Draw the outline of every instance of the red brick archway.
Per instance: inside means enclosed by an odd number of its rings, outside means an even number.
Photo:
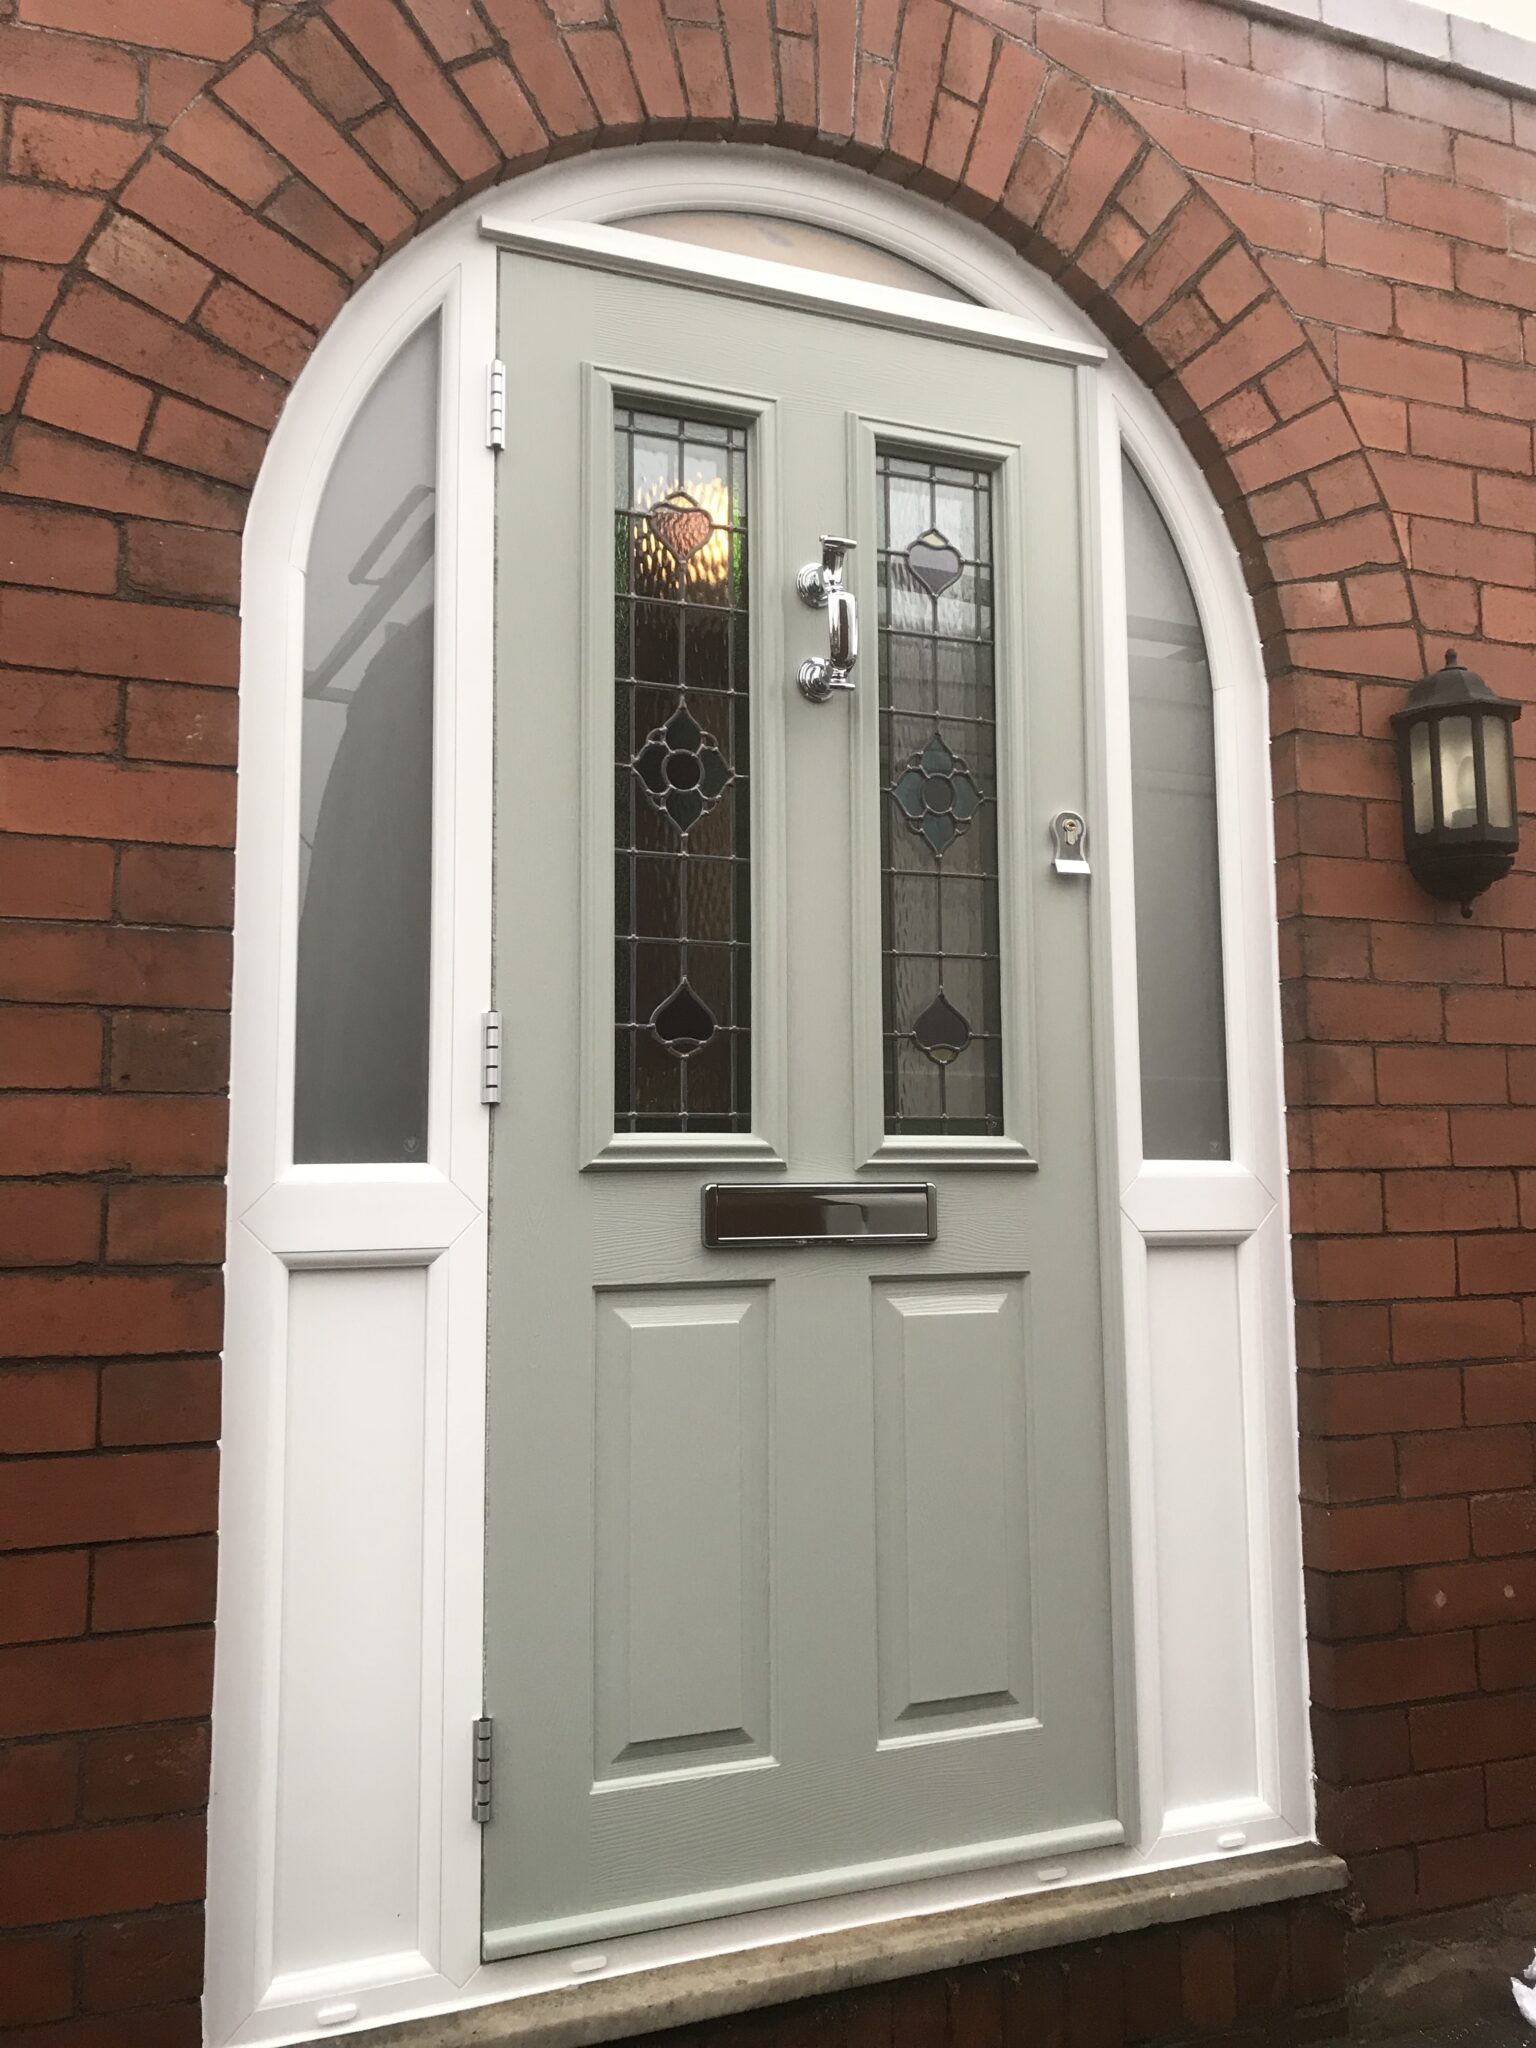
[[[45,1175],[14,1214],[36,1267],[3,1283],[9,1447],[51,1454],[11,1494],[12,1539],[39,1550],[108,1541],[114,1562],[91,1591],[94,1634],[32,1652],[25,1682],[44,1704],[26,1732],[88,1726],[94,1698],[115,1734],[56,1758],[38,1753],[24,1868],[32,1918],[64,1921],[198,1900],[207,1698],[220,1298],[239,541],[248,494],[286,391],[350,290],[393,249],[468,195],[560,154],[650,138],[732,138],[833,156],[951,203],[1055,277],[1126,353],[1180,428],[1227,513],[1256,606],[1272,687],[1285,994],[1301,1041],[1315,1002],[1337,999],[1331,917],[1427,917],[1398,864],[1330,843],[1317,799],[1391,792],[1385,720],[1399,685],[1419,673],[1423,650],[1398,530],[1329,367],[1330,336],[1309,334],[1213,197],[1119,105],[1009,23],[1010,0],[703,0],[285,0],[69,1],[80,36],[0,25],[1,73],[20,97],[39,97],[121,125],[26,123],[24,148],[87,150],[87,191],[10,186],[0,282],[0,396],[16,404],[0,455],[0,662],[8,672],[1,776],[15,855],[2,907],[24,919],[8,940],[0,1039],[34,1093],[0,1098],[0,1172]],[[1288,1083],[1297,1166],[1352,1164],[1336,1107],[1358,1101],[1332,1047],[1299,1043]],[[166,1999],[195,1981],[197,1943],[156,1920]],[[1360,1569],[1325,1511],[1309,1529],[1309,1562],[1327,1572]],[[1315,1241],[1300,1242],[1297,1279],[1304,1305],[1328,1292]],[[1337,1662],[1319,1670],[1322,1709],[1358,1704]],[[1302,1363],[1342,1337],[1303,1306]],[[99,1822],[117,1822],[123,1872],[103,1875]]]

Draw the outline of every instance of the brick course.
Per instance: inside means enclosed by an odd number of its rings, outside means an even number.
[[[838,156],[949,201],[1059,279],[1148,379],[1209,476],[1242,554],[1271,676],[1308,1558],[1323,1836],[1351,1855],[1366,1910],[1391,1916],[1530,1885],[1536,1812],[1536,1515],[1532,1511],[1536,1291],[1536,843],[1468,925],[1415,890],[1401,864],[1387,716],[1450,635],[1499,690],[1536,697],[1536,112],[1505,94],[1195,0],[705,0],[685,10],[641,0],[0,0],[0,916],[0,1414],[4,1736],[0,1748],[0,1905],[19,1934],[0,1951],[0,2023],[42,2043],[194,2040],[208,1687],[231,872],[239,530],[267,434],[315,338],[362,276],[427,221],[496,180],[599,141],[730,135]],[[999,2012],[1073,2012],[1064,2040],[1106,2040],[1139,2000],[1138,2039],[1179,2023],[1229,2028],[1256,1986],[1299,1982],[1295,1929],[1147,1940],[1138,1972],[1108,1964],[957,1979],[932,1993],[956,2040],[996,2038]],[[1523,798],[1536,798],[1536,717],[1515,727]]]

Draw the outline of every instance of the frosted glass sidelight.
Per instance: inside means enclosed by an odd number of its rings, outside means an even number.
[[[1151,1159],[1220,1159],[1230,1156],[1212,689],[1205,639],[1191,588],[1171,535],[1139,474],[1127,459],[1123,464],[1130,684],[1134,855],[1144,1157]]]
[[[433,741],[435,523],[440,342],[436,318],[416,330],[382,373],[347,432],[320,500],[306,569],[295,1064],[294,1158],[299,1163],[410,1162],[426,1158]]]

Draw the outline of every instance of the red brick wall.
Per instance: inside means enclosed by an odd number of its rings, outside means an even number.
[[[239,529],[269,429],[317,334],[379,257],[465,194],[557,153],[646,136],[737,136],[826,152],[951,200],[1063,280],[1156,387],[1226,504],[1255,598],[1271,680],[1297,1251],[1306,1523],[1324,1838],[1350,1854],[1368,1910],[1392,1916],[1536,1885],[1536,1372],[1525,1331],[1536,1293],[1536,849],[1466,925],[1416,892],[1401,863],[1386,720],[1406,684],[1452,637],[1498,688],[1530,696],[1536,617],[1536,106],[1195,0],[459,0],[0,0],[0,916],[0,1636],[0,1929],[0,2020],[21,2042],[171,2047],[194,2038],[211,1613]]]

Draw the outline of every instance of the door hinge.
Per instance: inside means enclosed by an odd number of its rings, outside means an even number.
[[[493,1764],[492,1760],[493,1726],[491,1718],[483,1717],[473,1722],[473,1761],[471,1817],[474,1823],[483,1825],[491,1821],[493,1808]]]
[[[489,365],[487,391],[487,445],[494,451],[504,450],[506,445],[506,407],[507,379],[506,364],[500,359],[493,359]]]
[[[499,1105],[502,1098],[501,1067],[501,1020],[499,1011],[492,1009],[482,1014],[482,1051],[481,1100],[484,1105]]]

